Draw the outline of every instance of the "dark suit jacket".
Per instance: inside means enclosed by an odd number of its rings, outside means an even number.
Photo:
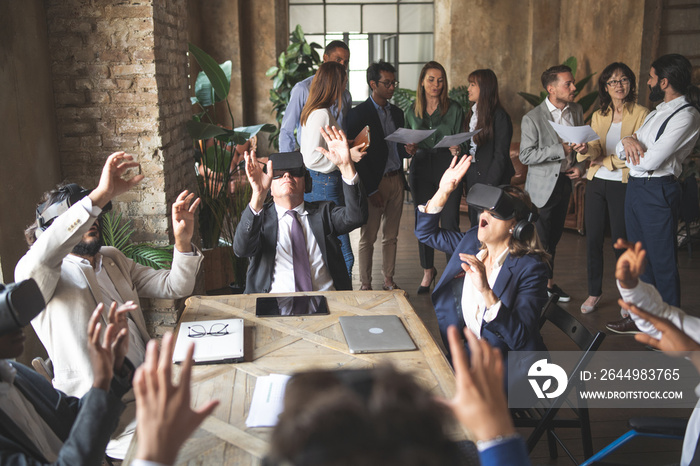
[[[511,120],[505,109],[498,108],[494,114],[493,131],[493,137],[481,146],[477,146],[477,150],[473,161],[466,175],[468,189],[476,183],[481,183],[496,186],[508,184],[515,173],[510,157],[510,147],[513,131]]]
[[[539,329],[538,321],[543,307],[547,300],[547,266],[539,257],[532,255],[517,257],[508,254],[493,288],[493,292],[501,301],[501,307],[496,318],[488,323],[482,323],[482,335],[491,345],[500,348],[505,358],[509,350],[530,351],[546,351]],[[432,300],[445,346],[449,349],[446,332],[449,326],[454,325],[461,331],[465,326],[461,306],[463,282],[465,278],[458,253],[477,254],[480,242],[477,237],[478,226],[464,233],[445,230],[438,228],[440,214],[428,214],[417,212],[415,232],[419,242],[452,255],[439,281],[432,294]]]
[[[124,406],[119,399],[128,388],[113,381],[111,392],[93,388],[80,399],[68,396],[52,387],[50,383],[31,369],[18,363],[11,363],[18,372],[13,383],[35,408],[37,413],[64,443],[55,464],[64,465],[101,464],[111,434],[116,427]],[[48,463],[42,455],[13,420],[0,410],[0,465],[19,465]]]
[[[354,165],[368,193],[374,193],[378,188],[383,176],[387,161],[389,151],[379,116],[370,97],[366,101],[351,109],[347,116],[347,135],[349,139],[354,139],[367,124],[370,128],[370,146],[364,158]],[[390,114],[397,129],[404,127],[404,118],[403,113],[396,105],[391,105]],[[398,144],[398,154],[401,159],[410,157],[407,153],[403,144]],[[405,185],[405,175],[402,177]],[[403,165],[400,168],[403,174]]]
[[[312,232],[319,245],[324,262],[328,268],[336,290],[351,290],[352,286],[342,254],[338,235],[346,234],[365,223],[368,215],[367,198],[361,181],[354,186],[342,182],[346,206],[337,206],[332,202],[326,201],[305,203]],[[248,206],[244,211],[235,233],[233,248],[237,257],[250,257],[245,293],[266,293],[270,290],[274,269],[278,231],[278,219],[274,204],[270,203],[264,206],[262,212],[256,216]]]

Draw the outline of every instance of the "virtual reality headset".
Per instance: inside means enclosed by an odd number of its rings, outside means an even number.
[[[510,195],[501,187],[492,186],[483,184],[474,184],[466,196],[466,201],[468,205],[483,210],[487,210],[495,217],[502,220],[508,220],[515,217],[532,222],[536,221],[538,217],[538,213],[536,207],[529,208],[526,204],[519,199]]]
[[[305,176],[305,192],[307,193],[311,192],[311,179],[310,175],[304,166],[303,157],[301,153],[297,151],[293,152],[279,153],[270,154],[269,159],[272,163],[273,171],[272,175],[273,179],[280,179],[285,173],[289,173],[291,176],[298,177]]]
[[[33,279],[28,279],[21,282],[6,285],[0,284],[0,335],[11,333],[24,327],[45,308],[45,302],[38,286]]]
[[[59,199],[51,204],[47,201],[39,205],[36,210],[36,217],[38,225],[35,234],[37,238],[52,224],[55,219],[67,211],[73,205],[92,192],[92,190],[87,190],[75,183],[71,183],[59,189],[58,194]],[[102,210],[104,212],[111,210],[112,206],[110,201]]]

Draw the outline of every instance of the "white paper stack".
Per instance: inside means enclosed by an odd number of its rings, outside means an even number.
[[[279,415],[283,410],[283,402],[286,384],[291,376],[279,374],[272,374],[268,376],[258,377],[256,383],[250,408],[249,414],[246,420],[246,427],[272,427],[277,424]]]

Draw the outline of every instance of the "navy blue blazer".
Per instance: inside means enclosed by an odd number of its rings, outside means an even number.
[[[539,330],[538,319],[547,300],[547,265],[539,257],[532,255],[517,257],[508,254],[493,288],[493,292],[501,300],[501,307],[496,318],[488,323],[482,322],[482,336],[493,346],[499,348],[505,358],[509,350],[532,351],[547,351]],[[447,329],[450,325],[454,325],[461,331],[465,326],[461,306],[463,282],[465,276],[458,253],[476,254],[479,250],[478,227],[472,228],[465,233],[443,230],[438,225],[440,215],[422,213],[417,210],[415,233],[420,242],[452,255],[431,296],[443,340],[448,350]]]

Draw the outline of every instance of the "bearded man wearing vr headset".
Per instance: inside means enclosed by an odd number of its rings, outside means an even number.
[[[253,193],[248,208],[244,210],[234,237],[234,251],[237,257],[250,257],[245,293],[269,293],[330,290],[352,290],[352,284],[345,265],[338,235],[348,233],[366,222],[368,214],[367,198],[352,161],[347,140],[343,132],[334,127],[319,128],[329,148],[316,148],[340,170],[346,206],[338,206],[329,201],[304,202],[304,193],[311,190],[311,178],[306,170],[301,152],[271,154],[265,173],[254,155],[245,153],[246,171]],[[272,195],[274,203],[263,204],[269,191]]]
[[[94,308],[102,302],[108,309],[113,301],[120,305],[134,303],[133,309],[119,321],[128,334],[128,358],[135,367],[144,361],[146,342],[150,339],[138,298],[182,298],[192,293],[202,256],[191,243],[194,227],[194,213],[199,204],[193,195],[184,190],[172,205],[172,222],[175,241],[174,255],[171,270],[157,270],[137,264],[112,247],[103,247],[99,223],[100,213],[111,208],[110,200],[127,191],[143,179],[143,174],[127,179],[122,178],[126,171],[139,166],[130,155],[118,151],[107,158],[97,187],[90,191],[71,185],[49,192],[37,210],[37,220],[25,233],[31,247],[17,265],[15,272],[16,281],[32,278],[36,281],[47,304],[46,309],[31,322],[54,366],[54,387],[72,396],[82,396],[90,389],[93,373],[88,350],[88,322]],[[135,407],[132,394],[126,394],[127,408],[123,414],[117,434],[124,433],[118,442],[111,444],[108,453],[113,459],[124,455],[134,429]]]
[[[547,254],[540,245],[534,225],[537,218],[537,210],[526,193],[512,186],[498,187],[476,184],[468,191],[467,204],[481,210],[478,225],[464,233],[444,230],[438,226],[440,212],[450,194],[457,186],[471,164],[471,157],[463,156],[459,162],[455,158],[440,180],[438,191],[425,205],[418,207],[415,231],[418,240],[429,246],[452,255],[432,295],[432,300],[445,346],[449,348],[447,330],[452,324],[459,329],[467,327],[479,338],[483,338],[500,350],[505,358],[509,350],[541,351],[546,349],[539,331],[538,321],[540,313],[547,300]]]

